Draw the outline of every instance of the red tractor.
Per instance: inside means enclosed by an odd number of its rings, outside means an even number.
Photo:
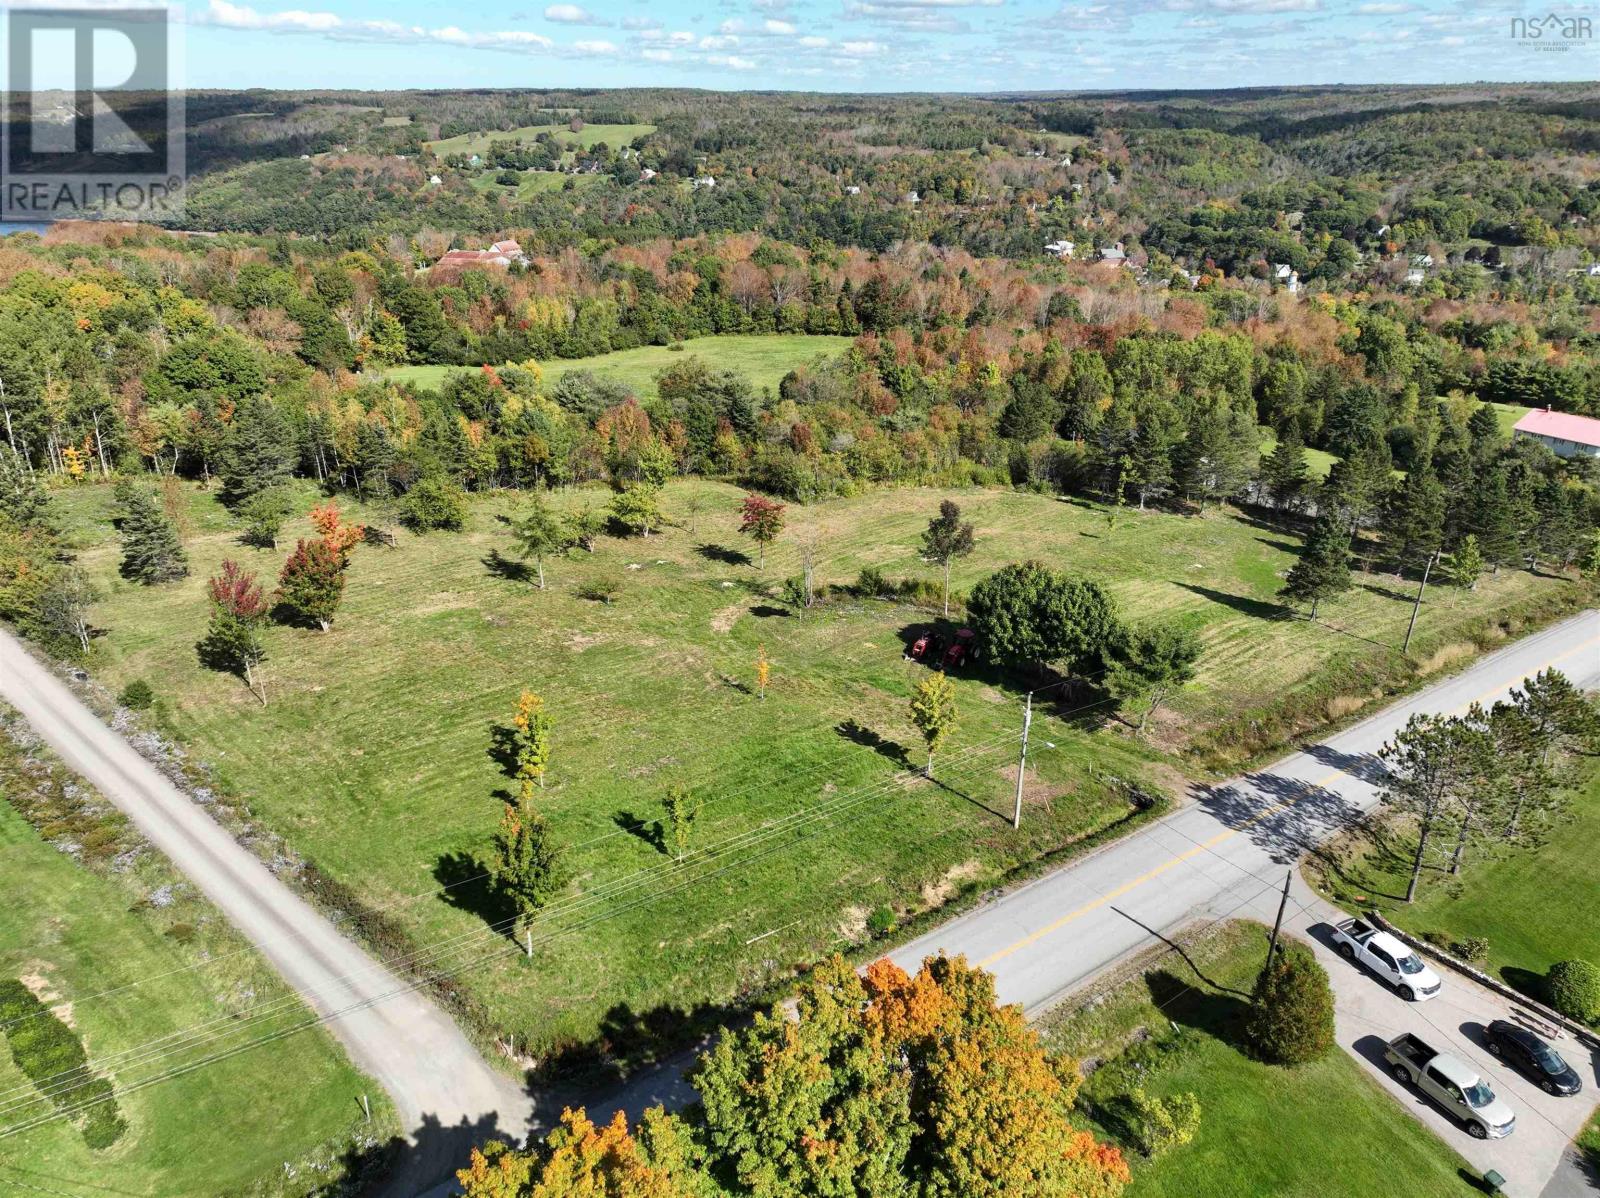
[[[941,648],[941,644],[934,631],[931,629],[920,632],[907,653],[909,659],[917,661],[938,660]]]
[[[961,628],[956,633],[953,641],[945,652],[943,659],[943,667],[948,670],[958,668],[973,655],[975,647],[975,631],[969,628]]]

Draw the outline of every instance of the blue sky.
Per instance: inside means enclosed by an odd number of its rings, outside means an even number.
[[[967,91],[1106,88],[1188,88],[1372,82],[1438,83],[1483,80],[1593,79],[1600,76],[1600,37],[1565,40],[1549,29],[1537,43],[1512,37],[1512,18],[1542,16],[1551,9],[1450,0],[786,0],[586,0],[558,3],[512,0],[453,5],[419,0],[186,0],[187,84],[193,87],[467,87],[660,86],[848,91]],[[1557,7],[1561,16],[1593,10]]]

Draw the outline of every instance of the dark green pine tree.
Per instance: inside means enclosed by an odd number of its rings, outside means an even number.
[[[1321,601],[1347,591],[1351,587],[1350,566],[1350,534],[1344,521],[1338,514],[1326,513],[1317,518],[1309,534],[1301,556],[1290,570],[1281,594],[1294,601],[1310,603],[1310,617],[1315,618]]]
[[[1431,553],[1440,546],[1444,530],[1445,502],[1444,489],[1430,467],[1421,464],[1391,487],[1381,521],[1381,527],[1393,560],[1399,566],[1414,562]]]
[[[1476,462],[1482,465],[1490,464],[1506,440],[1500,430],[1499,422],[1495,409],[1487,404],[1483,404],[1474,411],[1468,422],[1468,431],[1471,443],[1471,453]]]
[[[224,502],[236,507],[256,494],[288,480],[296,458],[295,439],[287,421],[269,400],[256,396],[245,399],[235,411],[224,440],[219,471]]]
[[[1475,534],[1484,560],[1496,573],[1501,567],[1521,563],[1522,553],[1506,473],[1503,467],[1497,467],[1482,477],[1473,497],[1472,530]]]
[[[1311,485],[1309,465],[1297,426],[1291,422],[1273,450],[1261,464],[1260,484],[1268,503],[1276,509],[1296,513],[1302,509],[1308,497]]]
[[[118,487],[117,497],[124,511],[118,528],[123,548],[120,570],[125,578],[149,585],[178,580],[188,574],[187,559],[176,529],[151,495],[141,488],[129,484]]]
[[[1563,570],[1576,560],[1583,546],[1582,492],[1575,488],[1569,489],[1560,478],[1552,476],[1541,482],[1535,496],[1537,546],[1539,557]]]

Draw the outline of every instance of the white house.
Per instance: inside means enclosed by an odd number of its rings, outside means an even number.
[[[639,176],[639,182],[648,182],[657,177],[658,172],[650,168],[646,167],[641,169]]]
[[[1600,277],[1600,262],[1589,264],[1586,270],[1587,275],[1591,277]]]
[[[698,176],[692,182],[693,189],[714,189],[717,184],[716,178],[709,176]]]
[[[1072,258],[1075,248],[1075,243],[1068,240],[1058,240],[1045,244],[1044,251],[1048,254],[1061,258]]]
[[[844,188],[845,195],[856,196],[862,192],[860,186],[856,185],[849,185]]]
[[[921,198],[917,190],[911,190],[903,197],[905,203],[912,205],[917,205],[921,203]]]
[[[1114,246],[1101,248],[1099,252],[1100,259],[1104,262],[1116,265],[1127,265],[1127,256],[1122,243],[1118,242]]]
[[[1290,265],[1286,263],[1275,263],[1273,266],[1273,273],[1276,280],[1282,282],[1287,282],[1295,273]]]
[[[1425,271],[1419,267],[1413,267],[1407,270],[1404,281],[1406,286],[1420,286],[1425,282],[1426,276]]]
[[[1557,455],[1566,458],[1582,456],[1600,458],[1600,420],[1568,413],[1556,412],[1548,408],[1530,410],[1514,425],[1513,436],[1532,439],[1545,445]]]
[[[436,174],[434,174],[429,177],[428,184],[431,187],[438,187],[442,185],[442,180],[440,176]]]

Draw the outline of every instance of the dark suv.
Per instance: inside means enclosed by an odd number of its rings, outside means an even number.
[[[1495,1020],[1487,1028],[1488,1047],[1493,1054],[1509,1063],[1552,1095],[1573,1095],[1581,1092],[1582,1084],[1579,1075],[1546,1041],[1528,1029],[1504,1020]]]

